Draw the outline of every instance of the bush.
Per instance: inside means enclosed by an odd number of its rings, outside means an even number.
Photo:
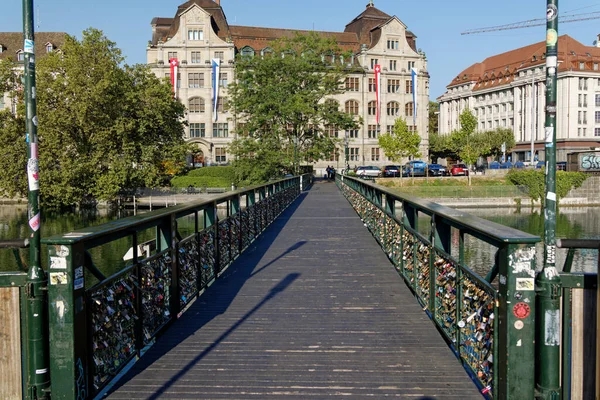
[[[513,185],[524,186],[528,188],[528,194],[532,201],[540,200],[544,205],[545,195],[545,176],[544,171],[534,170],[511,170],[507,176],[507,178]],[[557,171],[556,178],[556,189],[557,201],[567,195],[570,190],[580,187],[587,178],[586,174],[579,172],[571,172]]]
[[[212,167],[206,167],[195,169],[190,171],[186,176],[191,177],[208,177],[229,179],[232,183],[235,175],[233,167],[229,166],[216,166]]]

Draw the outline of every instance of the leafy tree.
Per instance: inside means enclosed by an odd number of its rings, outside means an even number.
[[[382,148],[388,158],[392,161],[397,162],[401,162],[402,158],[407,157],[420,157],[419,144],[420,146],[421,138],[417,131],[409,131],[406,121],[403,118],[399,118],[394,122],[393,132],[380,135],[378,140],[380,148]]]
[[[439,117],[439,103],[438,103],[434,101],[429,101],[429,105],[428,109],[429,115],[429,134],[430,138],[433,135],[438,133]]]
[[[39,60],[37,68],[37,93],[39,124],[40,196],[44,205],[56,207],[94,203],[98,200],[112,200],[120,191],[139,187],[160,185],[168,177],[167,170],[183,168],[187,148],[183,138],[183,126],[180,121],[184,111],[184,106],[173,98],[169,85],[161,81],[144,65],[130,66],[124,65],[120,50],[98,30],[90,29],[83,32],[82,41],[68,35],[61,52],[51,53]],[[6,192],[22,192],[22,187],[1,181]],[[6,170],[15,162],[15,158],[2,158],[0,168]],[[11,136],[2,132],[0,146],[5,149],[12,140]],[[21,168],[25,175],[25,163]]]
[[[237,132],[241,135],[230,145],[229,150],[236,158],[234,162],[239,182],[252,182],[263,181],[282,172],[295,170],[297,166],[296,160],[301,158],[311,163],[332,154],[340,140],[325,133],[325,127],[331,127],[336,131],[358,128],[359,121],[340,110],[341,106],[330,97],[344,92],[344,83],[348,70],[340,60],[349,58],[349,54],[343,55],[334,40],[321,37],[315,33],[281,39],[273,44],[274,53],[266,53],[262,56],[250,57],[239,56],[236,62],[236,72],[237,82],[229,86],[230,106],[237,120],[242,122],[243,132]]]
[[[433,162],[437,162],[437,158],[446,158],[450,157],[454,158],[457,157],[456,152],[452,149],[452,145],[450,140],[451,136],[449,135],[441,135],[435,131],[434,133],[430,133],[429,140],[429,153],[430,157]]]
[[[489,146],[483,135],[474,133],[477,126],[477,117],[472,113],[470,109],[466,109],[460,114],[459,119],[461,126],[460,130],[453,132],[450,139],[454,150],[461,160],[466,163],[469,168],[476,163],[477,159],[490,151]],[[469,186],[471,182],[471,174],[468,174]]]
[[[489,151],[487,154],[483,154],[483,156],[490,156],[495,158],[499,157],[503,155],[502,149],[502,145],[506,143],[506,150],[508,151],[513,148],[516,144],[513,131],[511,129],[503,128],[497,128],[496,130],[484,132],[485,140],[489,147]]]

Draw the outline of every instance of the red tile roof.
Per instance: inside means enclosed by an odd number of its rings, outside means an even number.
[[[463,71],[447,86],[448,88],[458,85],[475,82],[476,84],[473,90],[481,90],[497,86],[501,86],[511,82],[519,71],[533,67],[545,65],[546,41],[537,43],[486,58],[483,62],[474,64]],[[559,36],[558,47],[559,72],[571,70],[579,70],[579,62],[584,62],[585,70],[593,70],[593,63],[600,63],[600,48],[586,46],[567,35]]]
[[[23,34],[20,32],[0,32],[0,45],[2,45],[3,49],[2,53],[0,53],[0,60],[10,57],[15,61],[17,60],[17,51],[23,50]],[[46,54],[46,44],[51,43],[56,49],[61,47],[65,41],[66,33],[62,32],[36,32],[34,38],[36,54],[41,55]]]

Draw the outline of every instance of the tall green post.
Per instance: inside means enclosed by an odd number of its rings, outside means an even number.
[[[558,0],[547,0],[546,67],[545,151],[546,166],[544,212],[544,265],[542,271],[537,274],[536,282],[537,286],[537,307],[538,313],[536,330],[537,334],[536,341],[537,346],[536,357],[536,377],[537,399],[560,399],[560,306],[561,284],[559,276],[555,266],[556,258],[556,240],[555,236],[557,203],[556,188],[556,123],[558,51]]]
[[[345,133],[344,143],[345,151],[345,163],[346,173],[348,173],[349,167],[349,134],[347,130]]]
[[[34,13],[33,0],[23,0],[24,66],[24,74],[26,113],[26,138],[28,145],[28,161],[27,165],[29,210],[28,217],[30,249],[29,258],[29,268],[27,278],[27,352],[28,358],[27,395],[29,400],[47,398],[49,394],[48,390],[50,385],[48,363],[47,318],[47,299],[46,295],[47,277],[41,266],[40,235],[41,222],[39,204],[38,152],[36,94],[34,36]]]

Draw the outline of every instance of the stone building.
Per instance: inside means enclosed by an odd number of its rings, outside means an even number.
[[[239,54],[260,56],[273,50],[269,45],[280,37],[294,35],[295,30],[229,25],[219,0],[191,0],[179,5],[174,18],[157,17],[152,20],[152,39],[147,46],[147,62],[158,77],[171,77],[170,59],[178,58],[177,95],[187,108],[187,139],[199,147],[194,162],[206,165],[227,163],[231,160],[226,147],[236,135],[236,121],[226,108],[227,84],[235,80],[234,71],[235,57]],[[330,133],[342,139],[348,138],[350,166],[366,164],[382,166],[390,162],[378,146],[377,135],[391,128],[398,117],[405,117],[410,128],[420,133],[422,152],[426,157],[428,146],[428,116],[429,80],[426,56],[416,47],[416,37],[398,17],[391,16],[376,8],[371,0],[364,11],[348,24],[343,32],[317,32],[321,35],[335,38],[342,48],[352,50],[361,68],[360,72],[350,74],[346,82],[347,91],[335,98],[345,110],[363,118],[365,125],[356,131]],[[376,125],[375,108],[374,65],[382,66],[381,114],[380,125]],[[212,59],[220,59],[219,102],[213,108]],[[344,144],[328,159],[317,162],[315,168],[321,168],[331,164],[339,168],[344,167]],[[413,90],[411,72],[414,68],[417,74],[417,108],[413,103]]]
[[[0,60],[11,59],[17,63],[17,69],[23,72],[24,68],[23,63],[24,59],[23,40],[23,34],[19,32],[0,32]],[[65,33],[59,32],[36,32],[34,37],[35,41],[35,46],[34,50],[37,57],[39,57],[50,52],[59,51],[65,40]],[[0,93],[0,111],[7,108],[11,109],[13,113],[16,112],[16,104],[12,103],[7,93]]]
[[[513,130],[517,146],[511,150],[512,161],[531,162],[531,143],[534,143],[533,159],[544,160],[546,81],[546,62],[545,57],[546,45],[545,41],[489,57],[465,69],[447,86],[447,92],[438,98],[440,105],[439,134],[449,134],[459,127],[459,116],[464,109],[470,109],[478,119],[478,131],[508,128]],[[557,161],[566,161],[568,153],[600,147],[600,48],[584,45],[565,34],[558,39],[557,109]]]

